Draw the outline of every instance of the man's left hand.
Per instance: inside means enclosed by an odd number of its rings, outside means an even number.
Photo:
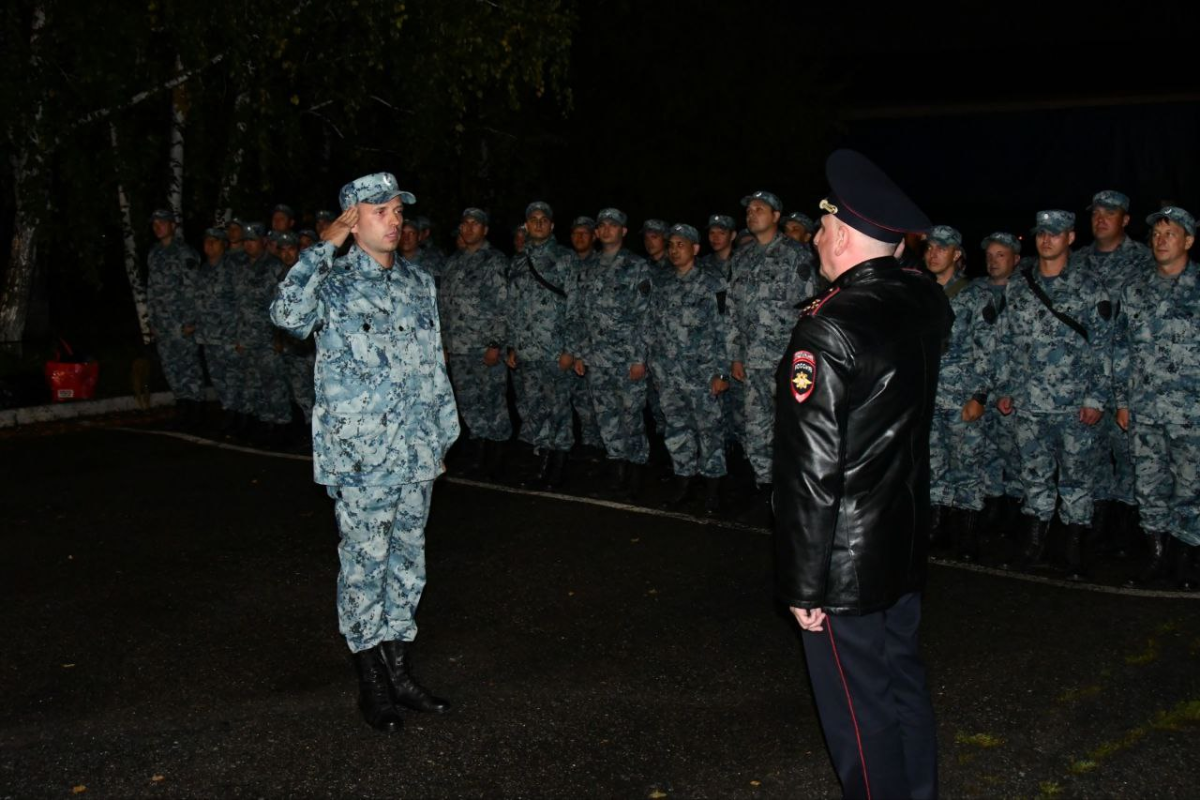
[[[823,631],[823,624],[826,618],[825,612],[821,609],[807,609],[792,607],[790,609],[793,615],[803,630],[814,633]]]
[[[570,370],[574,364],[574,359],[571,354],[563,352],[560,356],[558,362],[559,369],[563,371]]]
[[[1085,406],[1081,409],[1079,417],[1082,422],[1086,425],[1091,426],[1095,425],[1103,416],[1103,411]]]
[[[985,406],[973,397],[964,404],[962,411],[962,420],[967,423],[976,421],[982,417],[985,411]]]
[[[631,365],[629,372],[629,378],[634,381],[640,381],[646,376],[646,367],[644,363],[636,363]]]

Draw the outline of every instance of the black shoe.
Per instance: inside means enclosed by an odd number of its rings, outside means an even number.
[[[758,485],[748,504],[747,508],[739,517],[739,522],[761,528],[773,528],[773,510],[772,505],[773,485],[769,483]]]
[[[1175,540],[1175,575],[1178,589],[1182,591],[1193,592],[1200,588],[1196,567],[1197,546],[1188,545],[1181,540]]]
[[[385,642],[380,646],[386,676],[391,688],[393,702],[419,712],[444,713],[451,708],[448,700],[434,696],[418,683],[411,675],[407,643],[399,641]]]
[[[676,509],[684,504],[687,500],[690,492],[692,479],[688,476],[675,476],[662,505],[664,509]]]
[[[1024,568],[1031,568],[1041,563],[1045,556],[1050,524],[1050,520],[1042,521],[1035,517],[1029,516],[1027,523],[1025,544],[1020,559],[1020,566]]]
[[[358,674],[360,689],[358,704],[365,720],[374,729],[388,733],[397,732],[402,726],[402,719],[400,713],[394,706],[389,687],[386,667],[379,646],[356,653],[353,657]]]
[[[552,453],[554,451],[546,450],[542,450],[540,457],[538,470],[535,476],[525,480],[521,484],[521,488],[528,489],[542,489],[550,473],[550,468]]]
[[[487,455],[484,472],[487,478],[494,481],[502,480],[508,446],[508,442],[502,440],[486,441]]]
[[[550,461],[547,474],[543,483],[543,488],[549,491],[554,491],[560,489],[565,482],[566,474],[566,466],[568,458],[568,451],[552,451],[550,454]]]
[[[953,509],[953,530],[956,542],[956,549],[959,560],[966,562],[977,562],[979,558],[978,512],[968,509]]]
[[[493,443],[485,439],[481,439],[473,443],[473,450],[469,467],[471,475],[481,477],[487,475],[489,458],[491,455],[491,448]]]
[[[721,480],[718,476],[714,478],[705,478],[705,494],[704,509],[706,516],[714,516],[718,514],[720,510],[720,486]]]
[[[931,508],[929,537],[931,551],[937,552],[949,550],[951,546],[950,517],[952,512],[949,507],[939,504],[932,504]]]
[[[1087,552],[1092,531],[1086,526],[1079,524],[1068,524],[1066,534],[1065,558],[1068,580],[1077,581],[1087,581],[1086,562]]]
[[[630,463],[627,469],[627,482],[626,495],[627,499],[633,501],[638,499],[642,491],[645,468],[645,464]]]
[[[1126,580],[1125,585],[1130,588],[1140,588],[1164,578],[1167,568],[1167,555],[1168,535],[1161,532],[1150,532],[1145,535],[1147,546],[1147,559],[1136,575],[1131,576]]]
[[[607,485],[610,490],[617,491],[622,491],[625,487],[628,475],[628,462],[621,460],[615,460],[610,463],[612,463],[609,481]]]

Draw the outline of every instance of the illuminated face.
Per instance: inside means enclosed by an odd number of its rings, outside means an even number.
[[[1070,245],[1074,240],[1074,231],[1070,230],[1059,233],[1053,233],[1040,229],[1036,234],[1035,239],[1039,256],[1046,260],[1055,260],[1067,254]]]
[[[652,259],[657,260],[663,255],[666,245],[665,237],[662,233],[655,231],[646,231],[643,235],[644,246],[647,253]]]
[[[299,247],[297,244],[281,244],[278,249],[278,255],[280,259],[285,266],[291,267],[298,261]]]
[[[832,271],[837,237],[842,224],[831,214],[827,214],[821,219],[822,223],[814,238],[814,243],[819,255],[821,266],[821,275],[831,282],[836,278]]]
[[[251,238],[249,239],[244,239],[242,244],[244,252],[249,256],[251,260],[256,260],[263,254],[264,248],[264,243],[262,238]]]
[[[474,217],[467,216],[463,218],[460,224],[459,231],[459,236],[466,247],[474,247],[480,245],[484,240],[488,231],[488,227],[479,220]]]
[[[152,230],[156,239],[162,240],[173,236],[175,228],[175,223],[169,220],[154,218],[151,223],[152,225]]]
[[[1122,236],[1130,218],[1127,213],[1119,209],[1110,209],[1098,205],[1093,208],[1091,217],[1092,233],[1096,240],[1103,243],[1110,243],[1116,241]]]
[[[525,226],[528,238],[535,243],[542,243],[549,239],[553,230],[553,223],[550,217],[546,215],[544,211],[539,210],[535,210],[531,215],[527,217]]]
[[[382,204],[358,203],[358,221],[351,229],[360,248],[371,254],[384,254],[393,252],[400,246],[400,231],[403,224],[403,204],[398,196]]]
[[[414,225],[407,224],[402,226],[401,231],[400,250],[406,255],[414,253],[417,249],[419,244],[419,232]]]
[[[959,254],[959,248],[951,245],[944,245],[930,241],[923,257],[927,268],[932,274],[939,276],[954,268]]]
[[[231,245],[241,243],[243,236],[243,230],[240,225],[231,222],[226,225],[226,234]]]
[[[271,229],[277,232],[283,232],[289,230],[294,224],[294,220],[283,211],[276,211],[272,214],[271,223]]]
[[[226,244],[221,238],[211,237],[205,237],[203,244],[203,249],[206,257],[211,263],[215,263],[226,252]]]
[[[1185,229],[1176,222],[1165,219],[1160,219],[1155,224],[1151,234],[1151,245],[1154,259],[1158,265],[1168,265],[1175,263],[1184,258],[1194,242],[1194,237],[1188,236]]]
[[[714,251],[722,251],[730,247],[734,236],[734,232],[720,227],[711,227],[708,231],[708,240],[710,245]]]
[[[691,265],[699,251],[699,245],[682,236],[672,234],[667,247],[667,257],[672,265],[678,269],[683,269]]]
[[[1019,261],[1019,254],[1011,248],[997,242],[990,242],[985,252],[986,265],[989,279],[997,282],[1006,281],[1013,273]]]
[[[587,226],[581,225],[571,230],[571,242],[573,250],[580,256],[584,256],[592,251],[596,237],[595,231]]]
[[[755,199],[750,201],[746,208],[746,226],[751,233],[756,235],[770,231],[776,226],[780,217],[780,212],[776,211],[767,203],[759,199]]]
[[[805,243],[808,239],[808,232],[802,223],[794,220],[787,220],[783,226],[783,231],[785,235],[799,243]]]
[[[619,245],[623,240],[627,233],[627,229],[611,220],[604,220],[597,225],[596,232],[596,236],[602,245]]]

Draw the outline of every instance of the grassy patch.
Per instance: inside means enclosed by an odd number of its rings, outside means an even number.
[[[960,732],[955,734],[955,744],[968,745],[986,749],[1002,746],[1006,741],[1002,738],[985,733],[967,734]]]

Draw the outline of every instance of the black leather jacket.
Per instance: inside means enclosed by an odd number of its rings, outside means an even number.
[[[778,595],[790,606],[861,615],[886,609],[903,595],[921,589],[926,578],[929,516],[929,439],[940,352],[950,329],[951,311],[940,286],[920,271],[901,268],[893,257],[868,260],[843,273],[827,290],[804,307],[777,376],[774,476],[775,543]]]

